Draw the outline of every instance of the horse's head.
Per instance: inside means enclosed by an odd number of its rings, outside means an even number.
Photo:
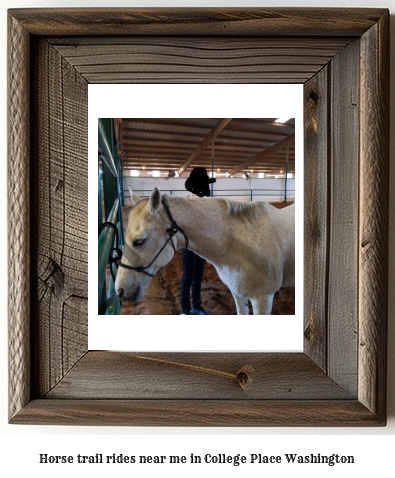
[[[167,231],[169,224],[161,202],[161,194],[156,187],[148,200],[142,200],[134,204],[129,216],[128,225],[125,235],[125,243],[121,263],[117,273],[115,287],[116,293],[121,300],[135,302],[141,299],[145,293],[145,289],[156,272],[170,261],[174,254],[174,250],[169,240],[169,235]]]

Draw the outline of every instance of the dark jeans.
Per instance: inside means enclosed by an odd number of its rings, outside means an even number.
[[[183,311],[190,311],[191,307],[190,302],[190,292],[192,288],[192,303],[194,308],[198,308],[201,307],[201,284],[206,260],[201,257],[192,251],[188,249],[183,248],[181,252],[182,253],[183,273],[180,289],[180,302]]]

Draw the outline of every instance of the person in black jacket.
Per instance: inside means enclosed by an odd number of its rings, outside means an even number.
[[[183,248],[181,252],[182,256],[183,272],[180,288],[181,315],[210,315],[210,313],[203,308],[201,301],[201,286],[206,260],[189,249]],[[210,190],[209,185],[215,182],[216,178],[209,178],[205,167],[195,167],[184,184],[186,189],[199,197],[210,196]],[[192,291],[192,307],[191,309],[190,294]]]

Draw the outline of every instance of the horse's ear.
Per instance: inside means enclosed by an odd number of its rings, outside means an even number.
[[[161,198],[160,191],[155,187],[152,193],[151,194],[149,202],[150,203],[151,211],[151,212],[155,212],[159,207],[160,206]]]
[[[138,195],[134,193],[130,187],[128,187],[129,192],[130,194],[132,205],[133,206],[142,199],[138,196]]]

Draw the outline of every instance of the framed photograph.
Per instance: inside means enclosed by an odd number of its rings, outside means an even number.
[[[88,327],[89,333],[88,348],[92,350],[167,351],[294,351],[303,349],[303,85],[299,84],[99,84],[89,85],[88,97],[89,153],[89,214]],[[187,205],[209,203],[207,236],[201,243],[203,256],[208,242],[219,244],[214,253],[226,250],[224,234],[220,234],[221,242],[214,237],[220,225],[212,219],[213,205],[229,205],[236,200],[249,212],[252,205],[264,209],[271,203],[281,210],[293,204],[296,227],[292,226],[295,243],[293,247],[297,287],[295,302],[295,286],[283,287],[275,293],[270,317],[254,314],[243,317],[243,326],[255,333],[240,335],[240,322],[232,293],[216,272],[221,266],[216,257],[206,257],[200,289],[194,291],[192,306],[198,299],[210,316],[194,316],[187,320],[180,314],[182,305],[188,313],[189,289],[187,298],[182,283],[184,258],[188,253],[181,249],[182,233],[173,236],[176,252],[172,248],[167,232],[169,224],[162,228],[164,235],[154,247],[154,254],[138,263],[149,264],[162,247],[157,259],[161,268],[151,275],[114,267],[111,276],[107,264],[116,229],[109,225],[100,228],[99,242],[96,233],[98,226],[98,169],[100,177],[100,223],[105,224],[114,206],[115,191],[123,190],[123,196],[117,195],[115,201],[125,204],[112,219],[126,233],[131,207],[131,194],[148,199],[155,186],[168,203],[172,216],[191,241],[188,248],[195,250],[192,242],[197,234],[191,228],[197,223],[201,234],[202,220],[185,221],[191,216],[182,217],[182,208],[191,192],[185,189],[189,177],[195,167],[206,168],[207,176],[214,174],[215,182],[210,184],[212,198],[197,202],[197,196],[187,201]],[[234,231],[240,216],[235,217],[235,223],[226,215],[225,223],[233,243],[236,236],[243,247],[230,255],[231,262],[237,256],[243,269],[247,270],[247,253],[255,246],[254,263],[259,265],[258,254],[263,253],[274,243],[272,234],[265,235],[269,227],[262,228],[261,239],[268,238],[267,246],[249,244],[248,223],[243,222],[239,234]],[[144,295],[136,302],[123,300],[121,309],[115,290],[114,271],[118,283],[123,272],[127,281],[131,276],[144,282]],[[98,142],[119,171],[115,180],[103,154],[97,162]],[[257,265],[256,269],[248,268],[248,275],[255,280],[262,275],[262,267]],[[113,146],[110,152],[104,145],[102,124],[110,131],[107,142]],[[179,176],[180,169],[197,150],[201,152]],[[205,139],[212,137],[213,132],[217,135],[213,146]],[[255,214],[251,231],[257,231],[257,222]],[[119,232],[117,241],[121,249],[123,238]],[[291,228],[286,228],[280,237],[286,237]],[[217,119],[231,113],[235,118]],[[107,293],[102,293],[107,275]],[[169,171],[178,176],[170,178]],[[299,172],[295,177],[295,163]],[[122,208],[122,226],[119,212]],[[100,257],[96,254],[99,243]],[[128,247],[133,247],[129,238]]]
[[[9,280],[9,422],[25,424],[163,426],[381,426],[386,424],[386,362],[389,130],[389,12],[385,9],[181,9],[17,9],[9,11],[8,56]],[[94,84],[302,84],[304,116],[303,352],[223,351],[133,351],[89,350],[88,338],[88,86]],[[241,320],[238,326],[240,336],[257,333]]]

